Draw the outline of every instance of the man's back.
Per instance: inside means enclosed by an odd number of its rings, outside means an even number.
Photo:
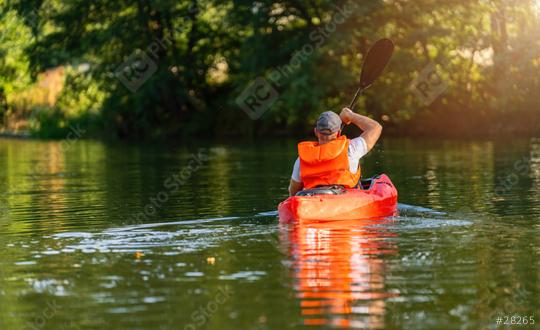
[[[323,112],[317,121],[317,125],[314,131],[319,141],[318,146],[322,146],[338,139],[341,135],[342,123],[348,124],[353,123],[363,131],[362,136],[348,141],[347,158],[348,156],[348,172],[352,175],[356,174],[360,169],[359,163],[361,158],[371,150],[380,136],[382,131],[382,126],[377,122],[367,117],[354,113],[349,108],[344,108],[339,116],[335,113],[331,112]],[[289,192],[291,196],[296,194],[299,191],[305,188],[302,170],[302,155],[299,156],[294,165],[289,187]],[[320,174],[329,177],[343,178],[337,174],[336,176],[328,175],[329,168],[321,168]],[[342,171],[344,170],[336,167],[335,171]],[[341,184],[341,182],[335,182],[332,184]],[[310,177],[310,184],[313,182]],[[324,179],[320,181],[326,182]]]

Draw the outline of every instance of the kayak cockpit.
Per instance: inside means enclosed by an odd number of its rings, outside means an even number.
[[[348,191],[345,187],[338,185],[331,185],[329,186],[320,186],[315,188],[303,190],[297,193],[296,196],[305,196],[326,195],[340,195],[344,194]],[[359,181],[357,189],[362,190],[371,190],[374,180],[379,176]]]
[[[346,193],[346,189],[342,186],[338,185],[333,185],[335,186],[323,186],[310,189],[303,190],[297,193],[296,196],[305,196],[326,195],[340,195]]]

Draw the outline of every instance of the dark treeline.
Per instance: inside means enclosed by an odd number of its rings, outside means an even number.
[[[95,135],[142,139],[146,138],[225,135],[258,136],[306,133],[322,110],[338,111],[348,104],[358,84],[362,57],[373,42],[383,36],[396,42],[396,52],[386,72],[362,98],[357,110],[385,123],[386,130],[395,134],[478,135],[511,133],[534,134],[540,132],[540,84],[538,70],[540,63],[540,8],[536,0],[377,0],[355,1],[305,0],[278,1],[210,0],[93,0],[0,0],[0,55],[0,119],[5,128],[22,127],[37,135],[62,137],[75,124]],[[54,72],[62,78],[53,80]]]

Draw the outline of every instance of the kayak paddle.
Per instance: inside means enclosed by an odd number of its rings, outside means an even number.
[[[349,107],[352,111],[358,98],[363,92],[365,90],[370,87],[373,83],[381,74],[392,56],[394,48],[394,44],[390,39],[384,38],[375,42],[368,51],[362,67],[360,85]]]

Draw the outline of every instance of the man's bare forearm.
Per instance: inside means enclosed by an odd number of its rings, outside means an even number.
[[[376,121],[368,117],[355,113],[351,113],[350,116],[351,123],[358,127],[363,131],[367,131],[375,129],[380,129],[381,125]]]
[[[376,121],[365,116],[360,115],[353,112],[350,109],[346,108],[342,110],[340,116],[345,124],[353,124],[361,129],[363,132],[361,136],[364,140],[366,144],[368,151],[371,150],[378,140],[381,134],[382,130],[382,126]]]

